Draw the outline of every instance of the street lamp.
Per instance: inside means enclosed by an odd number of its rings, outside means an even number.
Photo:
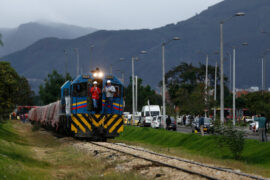
[[[92,57],[92,61],[93,59],[92,53],[94,52],[92,51],[91,51],[95,46],[94,45],[90,45],[90,49],[89,53],[90,51],[89,62],[90,60],[89,65],[91,70],[91,65],[90,67],[91,61],[91,55]],[[94,62],[95,61],[93,61],[93,62]]]
[[[134,75],[134,63],[135,59],[137,62],[139,59],[138,57],[134,56],[133,55],[131,59],[132,67],[132,114],[133,124],[135,124],[135,116],[134,118],[135,112],[135,90]],[[139,55],[147,54],[147,51],[144,51],[144,50],[140,52]],[[124,58],[120,58],[120,61],[126,60]]]
[[[166,127],[165,118],[166,114],[165,93],[165,46],[171,42],[175,40],[180,40],[180,38],[179,37],[175,37],[167,41],[162,43],[162,75],[163,87],[162,92],[163,108],[162,119],[164,126],[165,129]]]
[[[265,63],[266,57],[268,52],[270,52],[270,49],[267,48],[263,53],[262,58],[262,92],[265,88],[265,79],[266,81],[265,74]]]
[[[208,62],[209,58],[208,54],[201,52],[197,52],[203,54],[206,56],[206,67],[205,82],[205,106],[207,109],[207,105],[208,91]],[[207,114],[205,110],[205,117],[207,117]]]
[[[226,19],[221,21],[220,24],[220,119],[222,124],[224,124],[224,72],[223,65],[224,67],[223,52],[223,26],[225,22],[233,18],[234,17],[243,16],[246,14],[242,12],[239,12]]]
[[[66,57],[65,66],[65,77],[67,74],[67,68],[68,58],[68,54],[66,49],[63,50],[63,51]]]
[[[114,70],[121,73],[121,80],[124,86],[124,71],[122,71],[118,69],[119,70]]]
[[[215,75],[214,90],[214,121],[216,121],[216,106],[217,92],[217,71],[218,65],[216,60],[215,67]],[[217,55],[220,53],[217,51],[213,54]]]

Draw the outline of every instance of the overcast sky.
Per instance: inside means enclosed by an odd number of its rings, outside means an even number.
[[[0,0],[0,27],[14,27],[26,22],[41,21],[48,21],[59,22],[76,25],[101,29],[128,29],[153,28],[163,26],[170,23],[174,23],[189,18],[215,4],[223,0]]]

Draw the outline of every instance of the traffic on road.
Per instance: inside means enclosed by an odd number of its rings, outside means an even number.
[[[157,129],[163,129],[180,132],[181,133],[191,133],[205,135],[211,135],[215,133],[215,129],[217,125],[215,123],[213,116],[209,117],[205,117],[204,115],[195,115],[197,116],[189,115],[184,115],[172,116],[166,115],[166,120],[162,122],[162,115],[160,110],[161,108],[157,105],[147,105],[142,107],[142,112],[137,112],[134,116],[134,120],[132,119],[132,115],[128,112],[124,112],[124,121],[125,125],[132,125],[140,127],[147,127]],[[243,123],[235,128],[238,130],[244,132],[245,138],[250,139],[255,139],[262,140],[259,134],[259,125],[260,123],[258,115],[252,115],[248,113],[246,108],[241,117],[240,115],[238,118],[239,124]],[[227,109],[226,120],[230,122],[232,117],[230,114],[229,108],[225,108]],[[267,136],[270,136],[270,135],[265,132],[265,141],[267,140]],[[265,121],[264,125],[267,130],[268,125]]]

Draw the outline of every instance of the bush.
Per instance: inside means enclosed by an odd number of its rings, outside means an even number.
[[[244,149],[245,141],[245,133],[242,131],[237,129],[231,125],[227,126],[217,125],[215,129],[215,134],[217,138],[218,145],[222,148],[228,148],[231,152],[233,155],[234,159],[239,160]]]

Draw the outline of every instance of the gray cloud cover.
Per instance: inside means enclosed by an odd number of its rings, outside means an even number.
[[[48,21],[59,22],[101,29],[128,29],[151,28],[159,27],[171,23],[175,23],[179,21],[184,20],[200,12],[210,6],[222,1],[223,0],[0,0],[0,27],[14,27],[22,23],[33,21]]]

